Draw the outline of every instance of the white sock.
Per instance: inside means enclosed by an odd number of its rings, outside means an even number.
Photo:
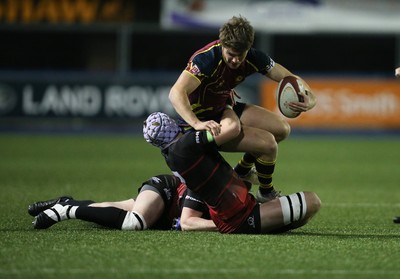
[[[129,211],[126,215],[122,225],[121,230],[143,230],[147,229],[147,225],[142,215],[134,211],[130,212]]]
[[[60,204],[56,204],[51,208],[44,211],[45,214],[52,219],[57,222],[62,221],[68,219],[76,219],[75,213],[78,206],[72,206],[68,205],[64,206]]]

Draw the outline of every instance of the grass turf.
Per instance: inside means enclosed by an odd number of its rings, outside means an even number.
[[[118,136],[54,136],[0,135],[0,184],[1,190],[0,219],[0,278],[245,278],[400,278],[400,225],[392,223],[392,217],[400,214],[399,168],[400,158],[400,143],[398,138],[384,139],[293,137],[281,143],[278,162],[274,179],[276,187],[286,193],[302,190],[317,191],[324,205],[316,217],[305,227],[283,235],[224,235],[216,233],[161,231],[127,232],[106,229],[77,220],[63,222],[43,231],[33,230],[31,226],[32,217],[27,214],[27,205],[35,201],[51,198],[65,194],[70,194],[79,199],[93,199],[97,201],[126,199],[137,194],[137,187],[150,176],[169,172],[158,150],[144,142],[141,137]],[[233,166],[241,154],[223,154]]]

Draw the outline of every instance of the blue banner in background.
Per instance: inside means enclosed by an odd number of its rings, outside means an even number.
[[[34,79],[30,78],[28,83],[22,80],[9,80],[3,79],[0,83],[0,117],[40,118],[47,117],[55,118],[59,117],[66,118],[142,118],[155,111],[162,111],[171,115],[176,116],[175,112],[168,98],[169,91],[177,76],[173,75],[164,76],[158,79],[149,73],[149,77],[142,79],[129,79],[119,82],[114,82],[112,78],[95,80],[88,78],[80,77],[78,81],[69,78],[47,81],[43,79]],[[241,98],[243,98],[239,100],[259,104],[259,95],[258,82],[249,82],[244,86],[240,86],[237,91]]]

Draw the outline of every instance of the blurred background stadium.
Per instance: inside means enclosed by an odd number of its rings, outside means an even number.
[[[218,36],[218,27],[232,16],[241,14],[249,19],[257,31],[255,46],[265,51],[275,60],[306,79],[314,89],[319,98],[319,105],[312,111],[291,122],[295,133],[307,131],[397,133],[400,129],[400,81],[394,79],[394,69],[400,66],[400,2],[396,0],[299,0],[295,1],[181,0],[0,0],[0,132],[136,132],[141,127],[140,123],[147,114],[158,110],[173,114],[173,110],[168,100],[169,89],[185,66],[192,53]],[[244,100],[274,109],[273,97],[276,84],[260,76],[249,79],[237,90]]]

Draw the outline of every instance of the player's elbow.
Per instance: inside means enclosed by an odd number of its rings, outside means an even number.
[[[320,210],[321,206],[321,201],[317,194],[316,194],[312,192],[308,192],[306,193],[307,197],[307,209],[308,213],[312,216],[314,215]]]
[[[190,226],[190,222],[186,219],[181,219],[180,224],[182,232],[183,231],[191,231],[193,230],[191,224]]]
[[[173,104],[175,103],[177,98],[177,94],[178,94],[176,90],[172,87],[169,93],[168,97],[170,102]]]

